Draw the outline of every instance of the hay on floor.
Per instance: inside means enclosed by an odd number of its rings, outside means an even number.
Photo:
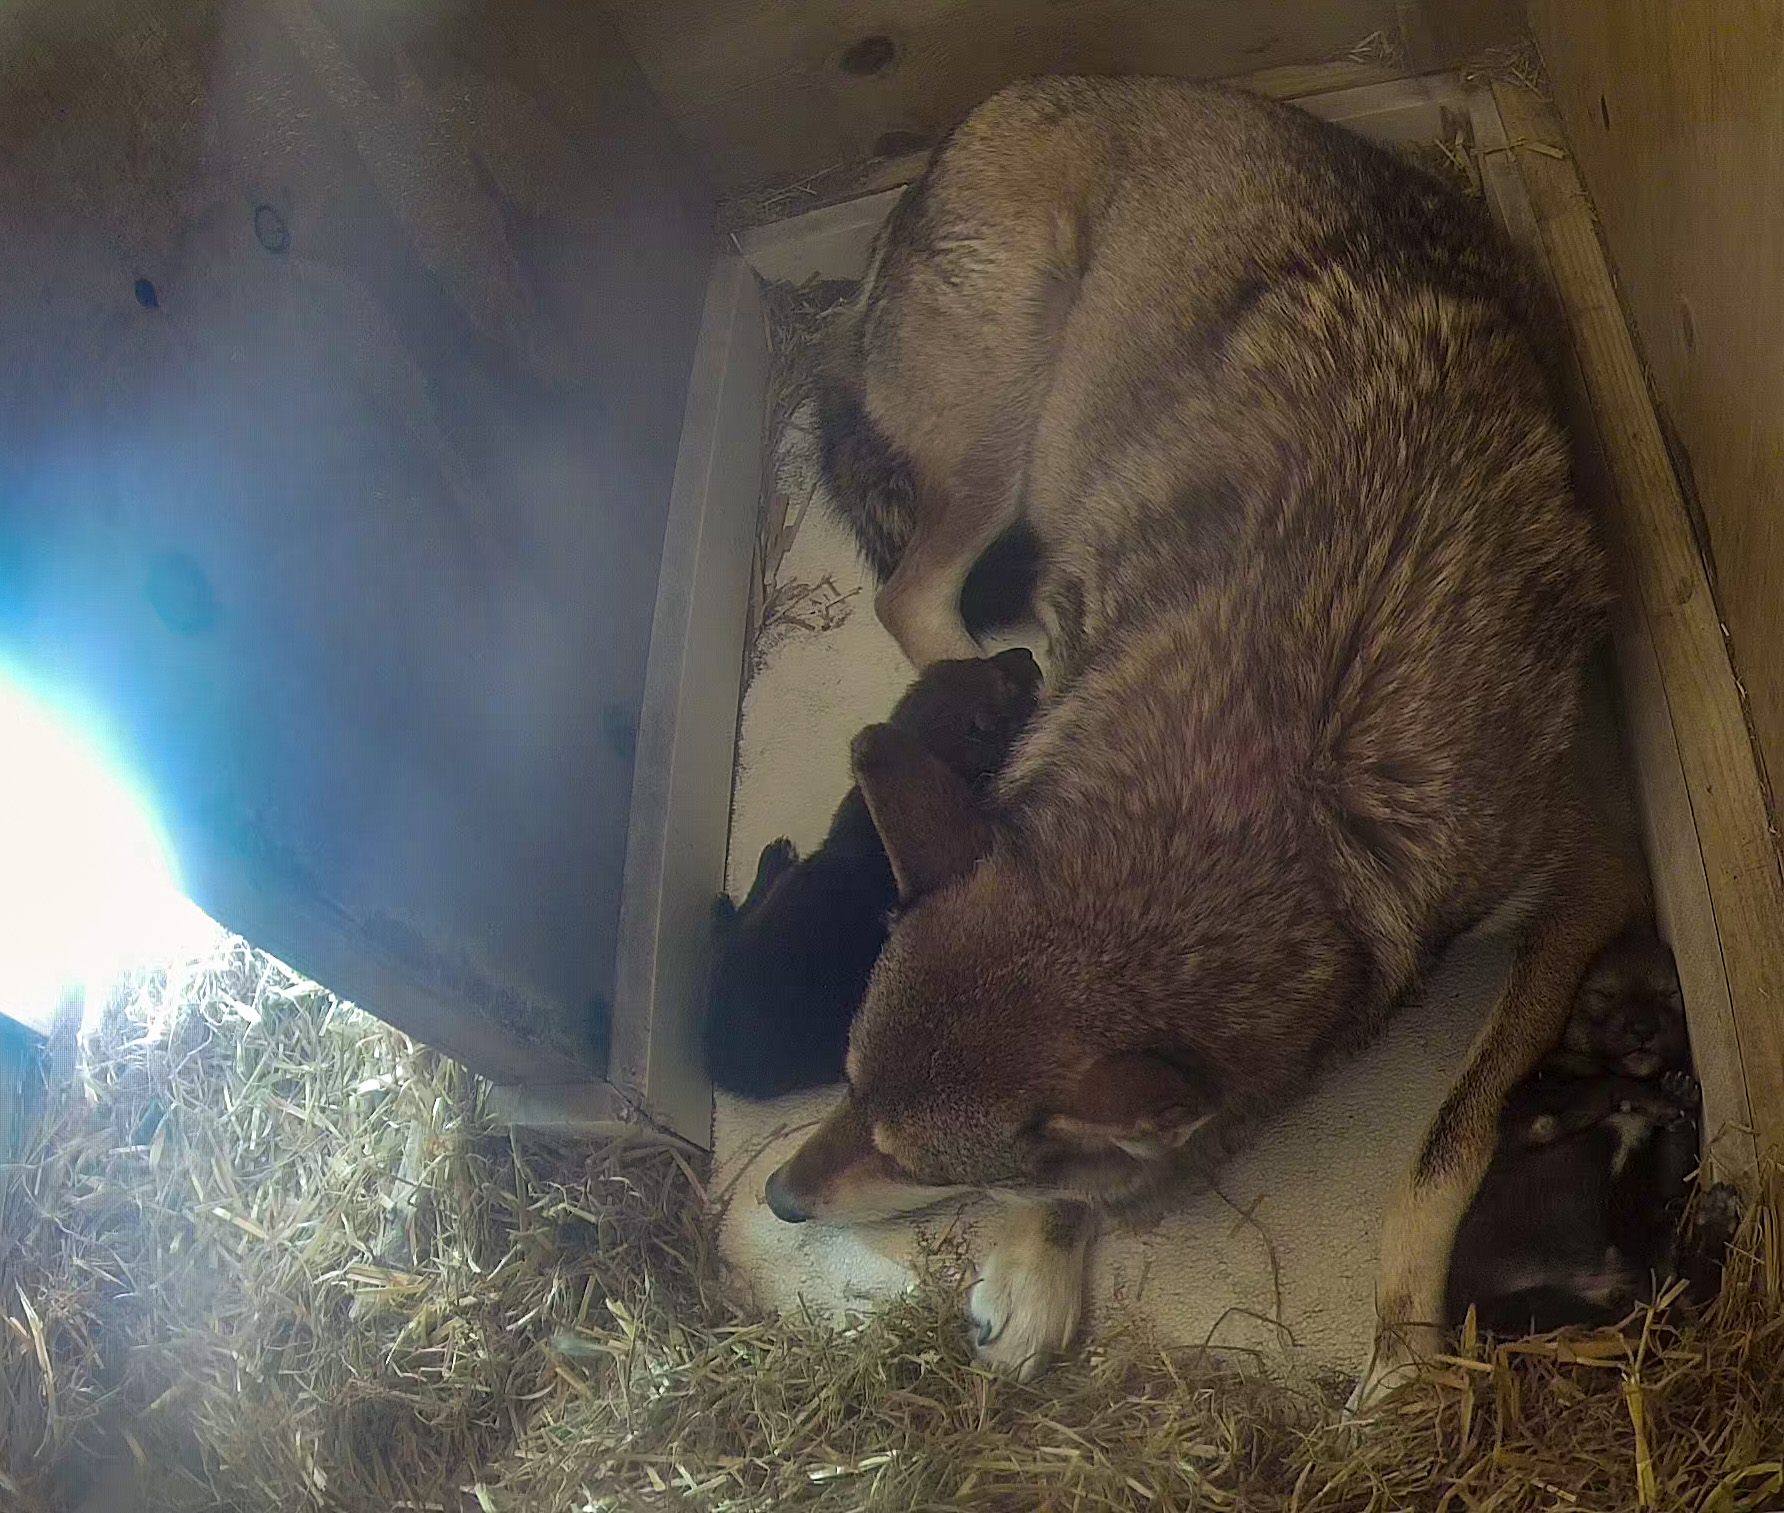
[[[839,1332],[809,1318],[757,1318],[730,1297],[713,1248],[714,1201],[685,1151],[647,1138],[591,1145],[522,1142],[489,1125],[476,1079],[236,941],[218,959],[141,981],[115,1008],[75,1079],[57,1088],[5,1184],[0,1230],[0,1488],[6,1506],[185,1509],[827,1509],[1240,1508],[1265,1510],[1695,1508],[1731,1513],[1784,1506],[1784,1327],[1772,1221],[1750,1216],[1720,1305],[1702,1320],[1671,1304],[1616,1331],[1467,1349],[1355,1437],[1335,1429],[1332,1398],[1149,1345],[1122,1327],[1030,1387],[995,1380],[973,1366],[943,1281]]]

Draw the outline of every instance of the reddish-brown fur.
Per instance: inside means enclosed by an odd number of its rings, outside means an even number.
[[[1373,1392],[1435,1339],[1450,1239],[1492,1151],[1502,1097],[1556,1038],[1582,972],[1644,903],[1640,871],[1607,838],[1579,770],[1582,673],[1608,601],[1603,556],[1569,489],[1567,454],[1535,347],[1525,273],[1479,209],[1385,152],[1290,109],[1227,90],[1161,81],[1043,79],[1006,90],[968,117],[893,216],[858,304],[836,335],[824,407],[836,502],[888,576],[878,611],[916,664],[972,651],[956,602],[971,562],[1018,519],[1034,532],[1043,560],[1036,607],[1051,639],[1049,696],[985,811],[916,744],[879,729],[857,742],[857,775],[895,867],[904,904],[851,1035],[849,1098],[769,1187],[777,1212],[840,1222],[914,1206],[955,1188],[1119,1209],[1185,1166],[1215,1160],[1255,1117],[1297,1096],[1327,1058],[1374,1035],[1443,944],[1468,926],[1528,921],[1512,979],[1388,1214]],[[1028,1373],[1076,1324],[1085,1224],[1018,1206],[988,1262],[973,1308],[986,1359]]]

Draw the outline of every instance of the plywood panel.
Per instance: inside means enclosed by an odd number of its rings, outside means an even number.
[[[1418,7],[1440,64],[1454,64],[1489,49],[1517,44],[1525,37],[1527,25],[1522,0],[1422,0]]]
[[[1718,954],[1728,997],[1701,991],[1688,1000],[1694,1046],[1712,1082],[1714,1134],[1735,1134],[1745,1114],[1759,1150],[1784,1143],[1784,882],[1768,830],[1764,788],[1702,561],[1580,180],[1559,143],[1562,125],[1551,107],[1523,89],[1495,88],[1511,152],[1528,188],[1538,230],[1562,302],[1611,484],[1606,501],[1631,603],[1625,606],[1620,648],[1629,697],[1637,706],[1631,732],[1649,750],[1642,774],[1659,896],[1685,972],[1714,989],[1713,966],[1702,955]],[[1700,867],[1714,926],[1706,920],[1695,868]],[[1745,1137],[1716,1147],[1732,1161]],[[1677,753],[1676,780],[1664,748],[1669,738]]]
[[[726,233],[755,229],[797,236],[788,230],[814,210],[843,209],[849,219],[848,206],[913,182],[928,164],[930,153],[923,151],[848,163],[770,190],[737,194],[720,201],[719,226]],[[1230,83],[1272,99],[1322,101],[1342,93],[1354,98],[1369,87],[1404,80],[1405,68],[1398,62],[1344,60],[1267,69],[1232,79]],[[746,253],[763,277],[780,277],[763,266],[743,237]]]
[[[0,30],[0,654],[99,720],[162,806],[200,904],[333,987],[497,1076],[563,1080],[598,1067],[610,996],[639,711],[686,379],[710,257],[711,194],[623,48],[599,14],[542,0],[85,0],[8,5]]]
[[[1707,535],[1714,587],[1771,780],[1784,780],[1784,493],[1784,11],[1766,0],[1708,0],[1688,6],[1665,0],[1537,0],[1532,14],[1568,134],[1601,221],[1612,261]]]
[[[1717,1178],[1743,1176],[1756,1168],[1752,1117],[1729,984],[1703,850],[1695,823],[1679,732],[1675,729],[1619,496],[1605,457],[1605,441],[1578,352],[1563,346],[1564,400],[1574,447],[1575,482],[1581,496],[1609,525],[1619,596],[1612,625],[1618,682],[1622,695],[1619,721],[1634,782],[1660,933],[1673,947],[1690,1020],[1695,1063],[1703,1087],[1706,1155]],[[1532,102],[1519,96],[1511,105],[1524,145],[1514,152],[1492,90],[1482,84],[1471,91],[1471,115],[1484,188],[1503,225],[1549,279],[1560,309],[1593,303],[1592,264],[1575,261],[1563,266],[1571,288],[1558,288],[1522,166],[1557,161],[1529,146],[1532,129],[1542,133],[1544,117],[1531,115]],[[1543,173],[1550,189],[1574,182],[1564,163]],[[1612,441],[1627,453],[1627,422]],[[1552,148],[1545,133],[1534,139]]]
[[[741,257],[726,254],[713,270],[688,393],[655,613],[626,862],[610,1077],[640,1102],[654,1121],[703,1146],[709,1139],[713,1106],[701,1035],[714,899],[723,893],[745,638],[761,507],[770,364],[764,311],[755,277]]]
[[[803,178],[823,170],[933,144],[973,104],[1015,78],[1045,72],[1154,73],[1213,78],[1342,56],[1372,33],[1398,36],[1395,0],[1074,0],[639,0],[608,0],[618,24],[656,91],[727,192]],[[885,59],[871,74],[854,71]]]

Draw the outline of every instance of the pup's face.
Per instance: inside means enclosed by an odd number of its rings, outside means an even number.
[[[1656,936],[1633,932],[1608,947],[1581,984],[1563,1039],[1568,1050],[1596,1060],[1609,1069],[1634,1078],[1652,1078],[1666,1069],[1686,1064],[1689,1049],[1682,994],[1671,951]]]
[[[851,1224],[911,1211],[962,1192],[990,1190],[1038,1198],[1073,1195],[1111,1200],[1136,1187],[1204,1122],[1213,1105],[1192,1069],[1114,1040],[1120,1015],[1100,1012],[1093,976],[1063,955],[1022,885],[1021,873],[958,778],[901,732],[880,725],[856,742],[856,773],[885,841],[905,902],[851,1031],[847,1096],[768,1185],[767,1199],[781,1218]]]
[[[998,770],[1035,710],[1041,687],[1040,668],[1027,648],[1015,648],[990,658],[941,661],[928,667],[896,705],[886,722],[913,736],[956,773],[973,783]]]

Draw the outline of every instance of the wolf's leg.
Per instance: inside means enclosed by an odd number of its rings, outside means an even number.
[[[969,1296],[968,1315],[977,1357],[997,1369],[1028,1381],[1045,1369],[1052,1357],[1071,1342],[1081,1317],[1088,1252],[1096,1231],[1096,1220],[1088,1206],[1070,1201],[1040,1204],[1011,1204],[994,1221],[980,1275]]]
[[[1368,1367],[1351,1398],[1350,1412],[1366,1410],[1411,1375],[1416,1362],[1441,1350],[1444,1285],[1454,1236],[1493,1154],[1499,1116],[1507,1094],[1557,1040],[1579,983],[1605,946],[1642,915],[1647,903],[1646,879],[1607,825],[1576,810],[1578,842],[1557,872],[1546,902],[1525,929],[1507,986],[1493,1009],[1424,1141],[1417,1158],[1389,1201],[1383,1235],[1376,1339]]]
[[[875,601],[878,616],[916,668],[938,660],[980,655],[960,616],[960,594],[977,559],[1021,516],[1036,430],[1052,377],[1055,348],[1079,294],[1078,249],[1068,236],[1066,243],[1031,246],[1005,265],[976,269],[968,280],[929,279],[903,315],[900,349],[927,359],[895,365],[876,388],[888,434],[896,436],[911,460],[916,496],[912,535]]]
[[[959,598],[975,562],[1020,515],[1020,456],[1004,458],[1009,448],[988,444],[943,486],[932,486],[920,478],[915,530],[895,569],[874,600],[877,616],[918,670],[944,659],[978,657],[982,652],[962,621]]]

